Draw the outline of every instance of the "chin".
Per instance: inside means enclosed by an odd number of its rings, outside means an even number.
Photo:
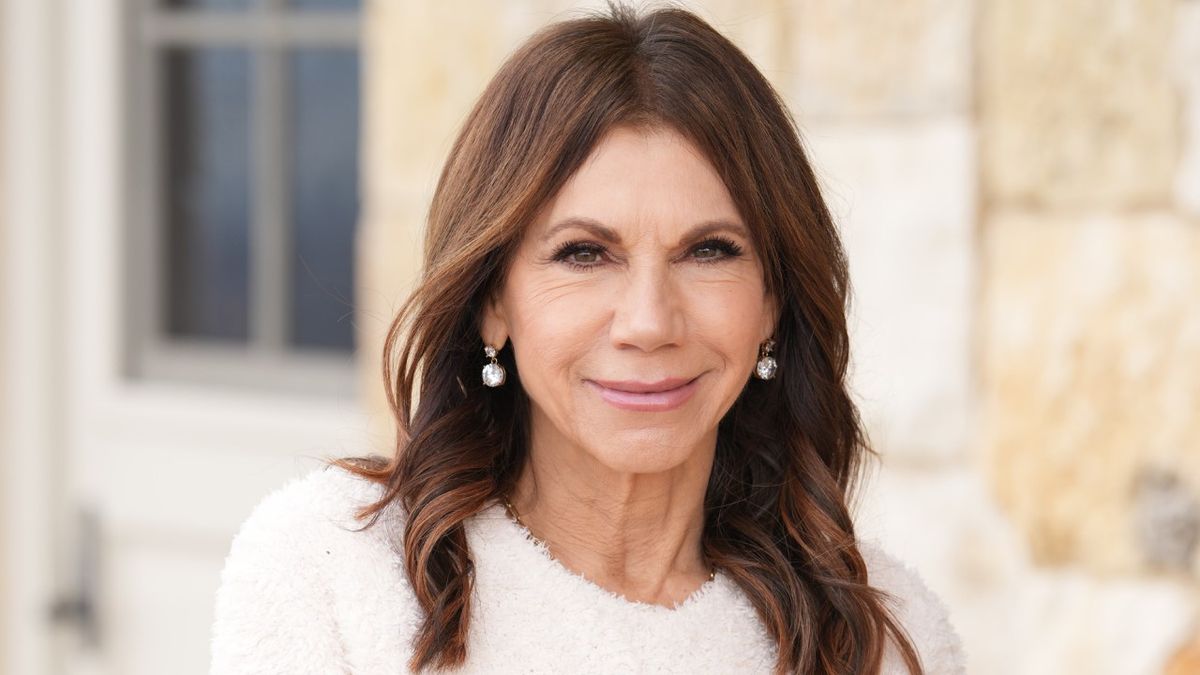
[[[679,445],[679,438],[665,439],[658,432],[649,437],[626,438],[619,434],[607,435],[611,442],[600,448],[591,448],[590,453],[597,461],[612,470],[627,473],[656,473],[670,470],[686,462],[695,447],[694,443]]]

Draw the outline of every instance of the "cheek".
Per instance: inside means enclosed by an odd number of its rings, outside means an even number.
[[[511,330],[518,363],[533,364],[521,371],[529,374],[523,380],[539,380],[567,373],[596,346],[596,341],[602,337],[605,312],[601,310],[605,302],[597,288],[577,283],[555,283],[527,284],[526,291],[511,305],[515,308]]]
[[[743,280],[692,285],[688,303],[691,325],[697,338],[715,346],[730,360],[738,362],[749,362],[757,359],[758,333],[766,307],[764,291],[760,285]]]

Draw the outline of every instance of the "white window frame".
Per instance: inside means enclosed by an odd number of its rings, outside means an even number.
[[[132,256],[125,268],[126,321],[125,370],[129,377],[190,383],[229,385],[243,389],[281,390],[344,397],[356,393],[354,353],[290,347],[287,343],[289,221],[285,115],[286,48],[304,47],[361,49],[360,11],[287,10],[285,0],[258,0],[247,10],[228,11],[163,9],[157,0],[135,0],[130,4],[133,37],[128,60],[132,96],[125,134],[131,150],[128,238],[125,249]],[[249,337],[247,343],[236,344],[166,335],[162,332],[165,282],[161,214],[164,172],[161,168],[161,116],[162,48],[177,47],[247,47],[251,60],[251,199],[249,255]]]

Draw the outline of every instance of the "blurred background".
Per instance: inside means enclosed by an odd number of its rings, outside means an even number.
[[[0,0],[0,674],[206,673],[213,598],[230,538],[261,497],[329,457],[389,451],[392,436],[379,371],[381,338],[418,272],[422,222],[441,163],[469,107],[508,52],[538,27],[601,3],[558,0]],[[944,600],[966,645],[971,673],[1200,674],[1200,0],[721,0],[687,3],[748,52],[791,105],[849,249],[854,284],[852,385],[881,458],[855,514],[862,537],[876,538],[918,570]]]

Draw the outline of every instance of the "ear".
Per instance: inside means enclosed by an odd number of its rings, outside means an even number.
[[[507,319],[504,306],[501,299],[497,293],[492,293],[484,303],[479,329],[482,340],[485,344],[494,346],[498,351],[502,349],[507,341],[509,332]]]

